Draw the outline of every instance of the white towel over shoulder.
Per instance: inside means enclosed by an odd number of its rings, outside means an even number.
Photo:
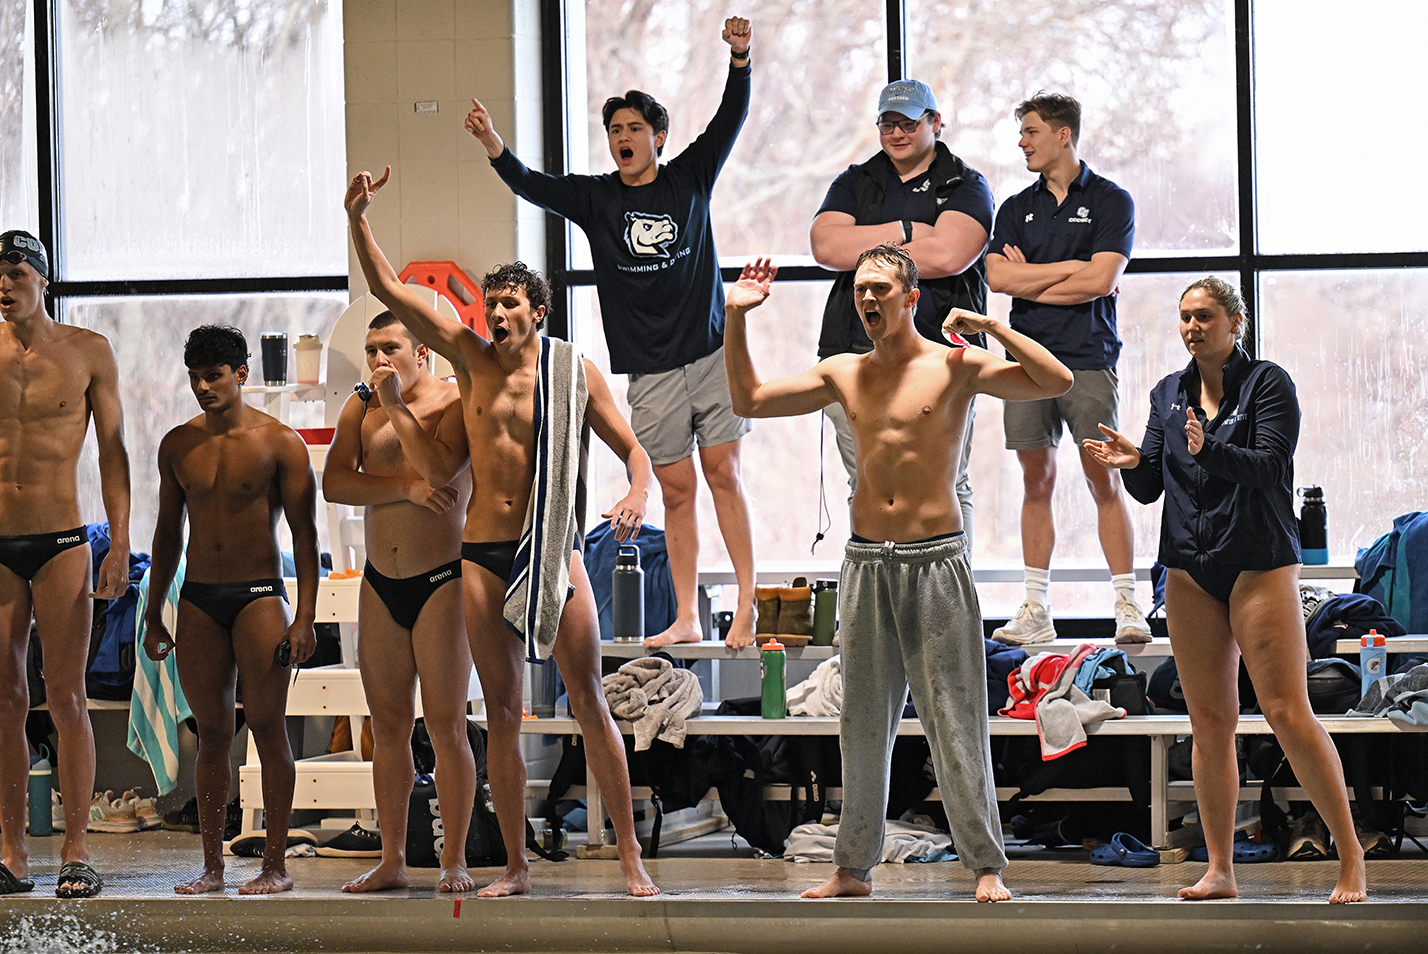
[[[568,591],[571,558],[576,532],[583,426],[588,396],[583,359],[577,347],[569,342],[542,336],[532,424],[535,432],[535,477],[502,613],[509,625],[526,640],[529,660],[540,661],[550,658]]]

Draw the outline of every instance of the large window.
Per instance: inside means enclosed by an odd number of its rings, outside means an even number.
[[[1124,186],[1137,201],[1136,252],[1142,256],[1236,250],[1238,239],[1235,194],[1234,52],[1229,0],[1165,0],[1157,3],[1093,0],[999,3],[906,0],[908,76],[928,82],[938,97],[950,148],[987,176],[999,201],[1032,182],[1019,150],[1015,106],[1041,88],[1068,93],[1080,99],[1084,110],[1079,154],[1097,171]],[[872,115],[870,104],[855,115],[860,120]],[[870,138],[867,154],[879,148]]]
[[[1413,157],[1428,151],[1428,129],[1404,101],[1403,92],[1419,87],[1423,37],[1428,33],[1428,6],[1411,0],[1382,0],[1349,8],[1323,0],[1257,0],[1254,4],[1256,161],[1260,248],[1267,253],[1323,253],[1420,251],[1428,249],[1428,235],[1421,224],[1428,215],[1428,194],[1417,177]]]
[[[39,224],[36,167],[36,126],[35,108],[33,4],[25,0],[0,0],[0,130],[4,131],[0,138],[0,231],[17,228],[35,232]]]
[[[341,6],[321,0],[268,0],[213,10],[173,3],[137,6],[132,17],[116,18],[109,6],[60,0],[59,23],[62,213],[66,280],[155,279],[335,274],[347,267],[339,196],[344,178]]]
[[[1330,547],[1337,559],[1386,530],[1394,514],[1423,505],[1415,476],[1421,399],[1417,355],[1428,295],[1422,197],[1403,158],[1424,152],[1428,138],[1394,92],[1413,87],[1414,40],[1428,29],[1428,11],[1409,0],[1342,9],[1321,0],[1007,0],[994,4],[952,0],[824,0],[762,6],[754,11],[754,90],[750,116],[714,193],[713,222],[725,273],[752,255],[773,254],[784,267],[772,302],[750,322],[755,356],[766,377],[811,364],[829,275],[812,265],[806,233],[836,173],[879,148],[872,124],[877,92],[889,80],[908,75],[930,83],[940,100],[948,146],[988,177],[998,202],[1031,183],[1018,148],[1014,106],[1040,88],[1070,92],[1084,103],[1081,156],[1133,193],[1138,211],[1136,251],[1119,297],[1121,428],[1139,439],[1153,383],[1189,361],[1174,329],[1177,296],[1186,283],[1211,271],[1242,284],[1251,305],[1253,352],[1284,364],[1297,379],[1304,416],[1296,479],[1325,486],[1331,506]],[[563,111],[567,169],[598,174],[611,169],[598,109],[607,96],[639,87],[671,109],[668,160],[701,131],[719,102],[728,54],[717,36],[728,9],[707,0],[595,0],[565,4],[567,85],[547,89],[549,109]],[[743,453],[761,562],[806,559],[816,521],[819,420],[811,417],[795,422],[759,422]],[[978,402],[972,471],[977,513],[974,559],[980,564],[1020,564],[1021,471],[1002,443],[1000,403]],[[1100,563],[1094,512],[1069,438],[1058,455],[1056,563]],[[563,242],[574,336],[602,362],[604,342],[584,237],[552,222]],[[822,470],[833,519],[831,561],[846,526],[846,484],[836,457],[825,445]],[[1157,548],[1159,510],[1133,505],[1138,560],[1152,558]],[[707,496],[701,504],[701,565],[726,563]],[[1058,595],[1058,611],[1105,613],[1103,586]],[[1015,607],[1020,587],[988,587],[982,593],[992,613]],[[612,493],[624,478],[610,458],[602,464]],[[1010,300],[993,294],[990,309],[1005,316]]]
[[[230,323],[245,331],[254,354],[263,331],[327,334],[347,302],[345,223],[336,200],[344,186],[343,54],[341,0],[266,0],[206,7],[163,1],[121,7],[65,0],[42,4],[0,0],[0,228],[27,227],[50,243],[52,268],[50,315],[106,334],[118,359],[132,477],[131,535],[134,548],[147,551],[153,530],[157,491],[155,452],[164,432],[197,414],[181,360],[187,331],[203,323]],[[104,519],[92,434],[80,464],[81,515],[87,520]],[[294,406],[293,424],[322,424],[320,407]],[[35,9],[46,11],[51,23],[30,23]]]
[[[100,332],[112,342],[121,371],[120,394],[125,416],[125,433],[132,474],[131,535],[136,550],[148,550],[157,511],[157,472],[155,464],[158,444],[169,430],[201,413],[191,391],[183,356],[184,343],[190,330],[205,323],[237,326],[248,340],[254,370],[260,368],[259,337],[264,332],[286,332],[291,343],[301,334],[318,334],[324,341],[348,302],[344,292],[313,295],[224,295],[69,299],[64,320]],[[293,403],[290,423],[296,427],[323,427],[322,403]],[[81,481],[81,512],[100,520],[103,512],[97,480]],[[97,453],[91,432],[81,464],[81,475],[97,475]]]

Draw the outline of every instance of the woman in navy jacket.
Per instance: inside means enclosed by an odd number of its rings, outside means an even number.
[[[1293,512],[1293,454],[1299,433],[1300,412],[1293,383],[1284,370],[1270,362],[1250,359],[1239,346],[1245,323],[1243,300],[1234,286],[1212,276],[1192,283],[1181,296],[1179,332],[1192,360],[1186,369],[1162,379],[1152,392],[1150,417],[1139,449],[1124,436],[1102,425],[1105,441],[1085,441],[1085,449],[1105,465],[1122,469],[1126,491],[1145,505],[1164,495],[1159,560],[1169,568],[1165,593],[1169,634],[1193,729],[1193,767],[1197,800],[1210,868],[1199,882],[1178,892],[1183,899],[1236,897],[1238,893],[1232,866],[1235,809],[1240,795],[1234,739],[1239,709],[1236,672],[1242,655],[1261,707],[1304,788],[1327,825],[1339,851],[1340,873],[1331,902],[1361,901],[1367,897],[1363,853],[1356,837],[1337,751],[1309,706],[1306,682],[1306,641],[1298,582],[1300,555],[1297,524]]]

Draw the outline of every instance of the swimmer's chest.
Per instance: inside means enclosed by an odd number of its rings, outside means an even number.
[[[49,347],[24,350],[12,340],[6,340],[0,355],[0,417],[8,419],[17,418],[23,422],[60,419],[76,416],[85,417],[88,411],[87,394],[90,378],[87,367],[71,349],[60,350]]]
[[[465,417],[469,440],[473,449],[480,447],[499,448],[509,452],[525,449],[526,453],[533,453],[535,436],[534,427],[535,373],[517,373],[494,380],[473,380],[466,398]]]
[[[855,377],[848,399],[849,419],[856,430],[871,428],[878,431],[892,431],[922,436],[926,432],[934,432],[946,436],[955,410],[950,376],[942,362],[927,362],[909,367],[901,376],[892,376],[867,368]]]
[[[387,475],[407,472],[410,468],[400,440],[385,410],[378,408],[367,413],[362,424],[362,470],[367,473]],[[443,408],[439,407],[409,407],[427,435],[434,438]]]
[[[176,476],[190,501],[207,500],[237,504],[268,496],[273,491],[278,474],[277,460],[261,438],[267,429],[253,429],[231,434],[211,435],[191,446],[178,457],[175,468]]]

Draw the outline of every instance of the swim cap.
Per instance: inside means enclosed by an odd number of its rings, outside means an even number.
[[[21,260],[27,261],[42,277],[49,278],[49,271],[46,248],[40,240],[24,230],[11,230],[0,234],[0,260],[7,260],[17,265]],[[14,258],[11,253],[19,253],[23,258]]]

